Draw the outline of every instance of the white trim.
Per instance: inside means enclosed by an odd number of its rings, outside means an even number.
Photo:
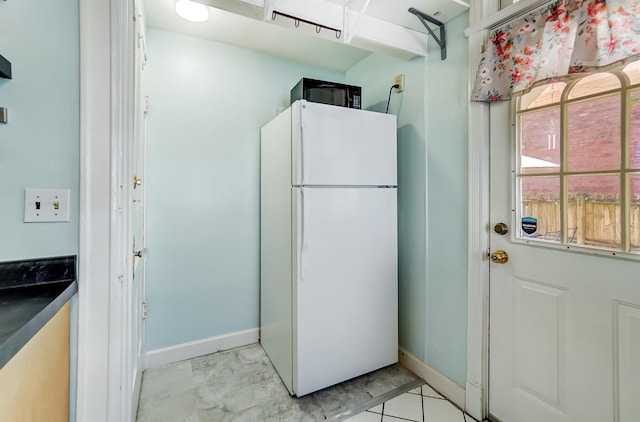
[[[425,363],[402,348],[399,348],[399,362],[416,375],[425,380],[432,388],[465,411],[465,389],[461,386],[443,375],[430,366]]]
[[[538,8],[541,8],[545,4],[550,2],[550,0],[522,0],[514,3],[504,9],[492,14],[476,23],[471,24],[464,32],[465,36],[469,37],[472,35],[487,29],[491,29],[524,15]]]
[[[470,415],[477,420],[485,420],[488,416],[486,414],[483,418],[482,406],[483,400],[485,400],[484,390],[480,387],[473,384],[467,383],[465,390],[466,395],[465,400],[465,411]],[[479,411],[478,408],[479,404],[480,406]]]
[[[109,0],[79,0],[80,18],[80,110],[81,114],[80,133],[80,197],[78,300],[78,361],[76,415],[77,421],[107,421],[108,417],[110,361],[109,356],[109,338],[110,310],[109,305],[110,283],[114,278],[110,259],[111,207],[111,93],[110,7]]]
[[[467,286],[468,296],[467,319],[467,374],[465,411],[478,420],[482,420],[489,415],[488,399],[489,393],[488,373],[489,367],[489,262],[486,258],[489,242],[489,106],[483,103],[471,102],[469,106],[468,123],[468,247],[467,255],[468,277]],[[472,92],[481,55],[481,49],[488,31],[476,32],[469,37],[469,73],[468,90]],[[479,0],[471,3],[469,18],[471,26],[483,21],[499,9],[498,0]]]
[[[238,347],[244,346],[258,342],[259,336],[259,328],[254,328],[195,341],[184,343],[169,347],[153,350],[146,353],[146,369],[180,361]]]
[[[80,213],[78,297],[78,374],[76,416],[77,421],[100,421],[127,422],[132,419],[130,389],[122,387],[129,363],[127,334],[129,327],[123,284],[126,280],[129,257],[126,216],[127,197],[123,190],[124,164],[127,155],[124,150],[131,133],[130,106],[130,78],[126,77],[132,64],[129,56],[131,35],[130,4],[125,0],[80,0],[80,152]]]
[[[141,389],[142,377],[142,369],[136,373],[134,382],[132,399],[131,400],[131,408],[128,410],[130,414],[129,416],[131,421],[136,421],[137,414]]]
[[[475,394],[467,398],[466,406],[470,415],[479,420],[486,416],[484,409],[486,405],[483,399],[483,392],[487,392],[488,320],[489,273],[488,261],[485,257],[488,249],[488,200],[489,184],[487,171],[489,158],[488,147],[488,104],[472,103],[469,108],[468,184],[469,188],[468,196],[468,273],[467,289],[468,293],[467,324],[467,385],[480,390],[480,394]],[[480,401],[471,401],[480,397]]]

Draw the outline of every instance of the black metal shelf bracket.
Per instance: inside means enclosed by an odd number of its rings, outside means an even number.
[[[11,64],[10,62],[1,55],[0,56],[0,78],[12,79]]]
[[[438,20],[412,7],[408,9],[408,12],[417,16],[420,21],[425,27],[429,33],[434,39],[441,49],[441,60],[446,60],[446,43],[445,28],[445,24]],[[427,21],[438,26],[440,31],[440,36],[438,37],[428,24]]]

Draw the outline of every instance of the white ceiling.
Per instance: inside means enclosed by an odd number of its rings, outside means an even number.
[[[292,30],[225,11],[220,9],[210,8],[210,17],[208,21],[203,23],[193,23],[180,18],[175,12],[175,0],[145,0],[145,14],[147,22],[147,26],[200,38],[224,43],[263,52],[267,54],[317,66],[343,71],[348,69],[371,53],[339,42],[335,42],[306,33],[302,30],[294,34]]]
[[[210,19],[203,23],[191,23],[179,17],[175,12],[175,0],[144,0],[147,26],[246,48],[316,66],[345,71],[369,55],[370,51],[347,45],[337,39],[332,31],[323,30],[317,35],[313,26],[302,24],[297,28],[293,28],[293,21],[285,23],[286,17],[277,17],[279,23],[275,25],[262,21],[261,11],[251,5],[251,0],[235,1],[246,5],[247,11],[244,15],[232,13],[221,9],[210,7]],[[409,7],[414,7],[445,22],[451,19],[466,9],[466,4],[461,0],[370,0],[365,14],[424,33],[427,31],[417,18],[408,12]],[[341,6],[348,4],[349,8],[358,11],[365,5],[367,0],[325,0]],[[205,3],[207,0],[197,0]]]

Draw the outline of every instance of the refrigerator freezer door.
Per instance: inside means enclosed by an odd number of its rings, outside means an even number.
[[[298,101],[292,105],[293,123],[292,127],[293,145],[292,185],[343,185],[360,186],[397,185],[397,176],[396,117],[391,115],[303,101]]]
[[[297,252],[295,260],[294,309],[294,391],[300,396],[397,362],[397,215],[396,210],[397,188],[300,188],[293,191],[297,224],[294,240]]]

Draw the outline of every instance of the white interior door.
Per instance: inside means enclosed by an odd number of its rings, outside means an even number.
[[[135,95],[134,140],[131,150],[130,172],[132,179],[129,188],[131,192],[131,215],[132,273],[128,307],[131,311],[129,320],[131,327],[130,352],[132,357],[131,380],[131,389],[134,420],[137,405],[144,362],[143,363],[144,349],[145,287],[145,258],[146,254],[145,233],[146,198],[145,191],[146,133],[146,97],[145,74],[146,54],[144,32],[144,23],[142,14],[139,8],[136,13],[135,84]]]
[[[297,225],[295,236],[297,253],[294,292],[294,361],[294,392],[300,396],[391,364],[397,361],[397,215],[396,210],[397,188],[305,188],[293,190],[296,205]]]
[[[625,422],[640,421],[640,262],[611,256],[571,252],[561,245],[541,246],[515,238],[521,229],[516,222],[513,180],[514,145],[508,102],[491,104],[490,247],[492,254],[501,249],[508,253],[508,263],[490,263],[490,381],[489,404],[491,417],[504,422],[599,422],[608,421]],[[509,234],[499,235],[494,230],[494,225],[501,222],[509,224]]]

